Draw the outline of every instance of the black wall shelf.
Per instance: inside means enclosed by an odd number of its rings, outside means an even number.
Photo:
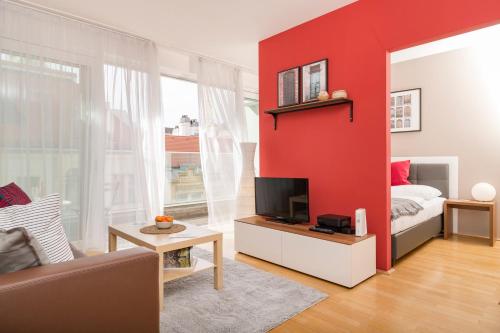
[[[353,122],[353,114],[354,104],[353,100],[347,99],[336,99],[334,100],[320,101],[301,104],[293,105],[265,111],[266,114],[271,114],[274,119],[274,129],[277,130],[277,125],[278,115],[285,113],[301,111],[318,108],[337,105],[341,105],[345,104],[349,105],[349,116],[350,122]]]

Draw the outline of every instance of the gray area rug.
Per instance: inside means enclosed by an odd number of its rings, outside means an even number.
[[[213,269],[196,273],[191,276],[165,283],[165,310],[160,314],[161,328],[161,333],[193,333],[228,332],[243,333],[266,332],[313,305],[326,298],[327,294],[317,290],[257,269],[245,264],[224,257],[224,288],[218,291],[213,288]],[[195,255],[204,259],[213,260],[210,252],[195,248]]]

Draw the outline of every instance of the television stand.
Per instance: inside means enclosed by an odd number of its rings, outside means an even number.
[[[261,216],[254,216],[235,220],[234,234],[236,251],[289,268],[332,282],[351,288],[370,277],[376,273],[376,236],[371,234],[360,237],[338,233],[332,234],[319,233],[309,230],[310,224],[286,224]]]

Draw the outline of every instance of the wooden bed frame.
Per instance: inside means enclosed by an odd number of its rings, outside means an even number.
[[[417,225],[408,229],[402,231],[391,236],[392,256],[392,265],[393,267],[397,260],[429,240],[442,234],[443,224],[443,213]],[[410,174],[409,179],[412,184],[417,184],[428,185],[439,189],[442,193],[442,197],[448,198],[450,185],[449,168],[449,164],[410,164]]]

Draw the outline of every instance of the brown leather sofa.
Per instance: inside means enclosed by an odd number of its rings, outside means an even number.
[[[99,332],[108,333],[123,332],[159,333],[158,266],[158,254],[143,248],[135,248],[97,256],[83,257],[79,252],[74,251],[76,259],[72,261],[31,268],[16,272],[0,275],[0,332],[16,333],[33,332],[67,333],[76,332],[88,333]]]

